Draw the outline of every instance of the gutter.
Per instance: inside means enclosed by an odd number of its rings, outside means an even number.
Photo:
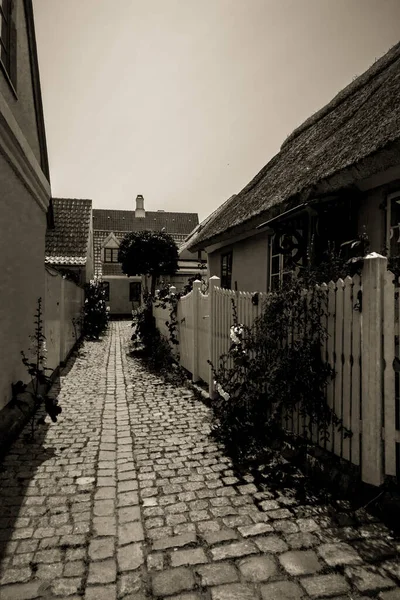
[[[273,223],[275,222],[291,215],[294,213],[299,212],[305,208],[309,206],[310,202],[307,202],[286,211],[257,226],[256,229],[260,229],[269,226]]]

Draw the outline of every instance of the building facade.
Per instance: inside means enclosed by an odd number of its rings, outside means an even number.
[[[2,273],[0,284],[0,361],[2,366],[0,376],[0,410],[4,408],[11,398],[11,384],[21,379],[27,381],[26,369],[21,362],[21,350],[27,350],[31,343],[29,337],[34,327],[34,315],[39,297],[44,298],[45,286],[45,272],[44,268],[46,228],[53,225],[50,183],[36,44],[32,4],[32,0],[1,0],[0,7],[0,198],[1,217],[0,258]]]
[[[120,243],[125,235],[130,232],[143,231],[164,231],[172,236],[179,247],[190,233],[198,224],[198,215],[194,213],[155,211],[146,211],[144,205],[144,199],[142,195],[137,195],[136,204],[134,210],[121,210],[93,209],[93,229],[94,263],[95,275],[102,279],[106,292],[107,303],[111,315],[120,316],[131,316],[132,310],[140,305],[143,289],[142,276],[128,277],[122,272],[121,265],[118,260],[118,251]],[[179,268],[175,277],[164,280],[181,289],[196,272],[197,262],[193,261],[193,254],[188,253],[179,257]]]

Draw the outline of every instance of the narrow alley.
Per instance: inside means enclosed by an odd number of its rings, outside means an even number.
[[[105,338],[99,342],[85,342],[77,357],[63,371],[60,388],[54,387],[63,411],[57,424],[47,423],[38,428],[34,444],[25,442],[24,432],[11,448],[0,468],[0,600],[66,599],[71,600],[140,600],[160,598],[179,600],[291,600],[326,598],[360,600],[373,597],[385,600],[400,600],[400,547],[387,528],[364,510],[352,517],[345,502],[333,507],[321,505],[299,505],[293,497],[259,488],[250,474],[239,479],[230,460],[210,437],[209,410],[188,389],[171,387],[144,369],[140,362],[127,356],[130,322],[112,322]]]

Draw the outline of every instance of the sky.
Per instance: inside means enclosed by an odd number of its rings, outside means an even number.
[[[136,195],[143,194],[146,210],[184,211],[197,212],[201,221],[234,193],[238,193],[278,151],[288,134],[400,40],[400,0],[34,0],[34,11],[52,190],[53,197],[92,198],[94,208],[134,209]]]

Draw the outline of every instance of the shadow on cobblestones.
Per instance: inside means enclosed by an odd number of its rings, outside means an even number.
[[[57,455],[56,449],[45,444],[48,430],[51,425],[50,418],[46,413],[44,408],[40,408],[35,415],[35,431],[33,440],[31,434],[31,426],[29,422],[0,461],[0,577],[5,565],[4,556],[6,549],[10,552],[11,548],[28,537],[30,533],[29,528],[31,517],[46,516],[43,499],[33,495],[38,492],[32,482],[37,474],[39,467]],[[53,382],[49,396],[57,398],[61,390],[61,378],[67,375],[80,355],[79,352],[74,352],[61,372]]]
[[[6,546],[10,547],[10,543],[16,544],[22,534],[21,528],[28,524],[30,515],[37,512],[40,508],[34,504],[34,497],[27,496],[27,492],[30,488],[30,483],[33,479],[38,467],[55,454],[54,450],[50,448],[44,448],[43,444],[50,423],[37,426],[34,441],[27,438],[29,426],[26,428],[27,434],[22,434],[14,443],[0,465],[0,563],[2,562]],[[29,446],[29,452],[26,451]]]

